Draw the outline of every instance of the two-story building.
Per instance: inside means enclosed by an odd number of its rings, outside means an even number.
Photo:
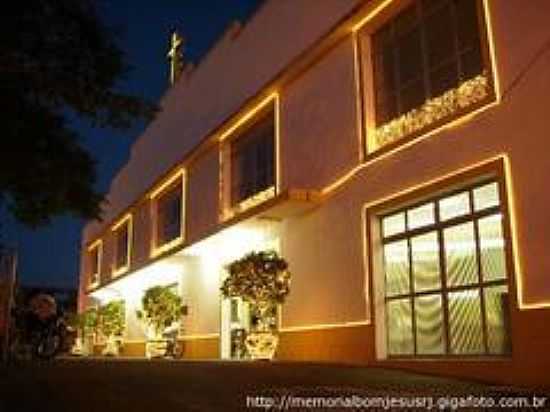
[[[550,2],[543,0],[267,0],[244,26],[232,25],[195,70],[183,73],[161,100],[162,111],[133,146],[129,160],[112,182],[104,222],[90,222],[83,231],[79,308],[123,298],[126,304],[127,328],[125,355],[143,355],[145,335],[134,314],[144,290],[154,285],[174,285],[188,309],[183,331],[186,358],[232,358],[231,330],[247,326],[246,305],[236,300],[222,300],[219,291],[226,263],[253,250],[276,249],[289,263],[292,276],[291,293],[279,313],[280,343],[276,358],[286,360],[323,360],[401,368],[506,383],[547,384],[550,364],[550,247],[548,115],[550,100]]]

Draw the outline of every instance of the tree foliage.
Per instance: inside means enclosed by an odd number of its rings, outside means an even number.
[[[99,318],[99,327],[101,334],[107,338],[117,336],[122,336],[125,328],[125,306],[124,301],[121,300],[117,301],[112,301],[103,306],[100,307],[98,312]]]
[[[229,275],[222,284],[221,289],[222,296],[225,298],[234,297],[240,297],[246,301],[252,303],[257,303],[263,301],[278,303],[284,302],[290,290],[290,273],[288,270],[288,263],[274,251],[261,251],[249,253],[243,257],[230,263],[226,268]]]
[[[142,298],[142,310],[136,311],[137,318],[142,320],[148,325],[152,327],[155,332],[160,335],[165,329],[173,323],[180,321],[183,311],[182,299],[172,290],[170,286],[155,286],[146,290]]]
[[[88,119],[97,127],[128,128],[136,119],[149,119],[154,113],[154,107],[138,97],[116,91],[117,84],[128,71],[123,52],[116,43],[116,33],[103,24],[92,0],[32,0],[15,2],[4,8],[1,19],[2,33],[0,37],[0,82],[1,86],[0,101],[3,123],[3,146],[0,152],[0,196],[20,222],[32,226],[48,223],[53,216],[68,213],[87,218],[99,218],[103,196],[94,189],[96,178],[96,164],[92,157],[80,144],[77,133],[71,129],[68,119],[71,114]]]

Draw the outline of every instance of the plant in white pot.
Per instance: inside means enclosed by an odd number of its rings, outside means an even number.
[[[105,339],[105,346],[102,352],[103,355],[110,356],[118,356],[122,345],[123,337],[125,326],[125,310],[124,301],[119,300],[117,301],[112,301],[104,305],[99,308],[99,328],[102,335]]]
[[[71,354],[87,356],[93,354],[93,348],[98,331],[98,322],[99,320],[97,307],[90,307],[84,311],[71,317],[69,320],[69,325],[77,331],[77,336],[74,344],[71,350]]]
[[[245,339],[246,348],[252,359],[273,359],[278,344],[277,323],[277,306],[283,304],[290,290],[290,280],[291,276],[288,270],[288,263],[274,251],[261,251],[259,252],[252,252],[230,263],[226,268],[228,275],[221,287],[221,293],[224,298],[239,297],[249,304],[255,319]]]
[[[144,322],[147,328],[147,333],[146,356],[150,358],[170,355],[170,348],[174,348],[177,342],[177,333],[184,309],[181,297],[169,286],[155,286],[146,290],[142,299],[142,309],[135,312],[137,317]]]

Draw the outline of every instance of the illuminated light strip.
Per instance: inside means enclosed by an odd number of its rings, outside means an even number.
[[[170,186],[180,178],[183,180],[183,177],[185,173],[185,168],[181,168],[175,172],[175,174],[161,184],[148,195],[149,199],[153,199],[157,197],[163,191]]]
[[[525,303],[523,292],[524,291],[523,276],[519,276],[520,273],[523,274],[522,269],[522,262],[520,257],[519,248],[517,216],[514,193],[513,179],[511,169],[511,164],[508,156],[504,156],[504,168],[506,181],[505,183],[508,201],[508,210],[512,242],[512,246],[514,262],[514,266],[516,274],[516,285],[517,299],[520,310],[524,310],[550,308],[550,301],[544,301],[537,303]]]
[[[401,151],[447,129],[452,128],[469,121],[473,117],[499,104],[499,103],[495,101],[479,108],[437,128],[429,131],[422,135],[407,142],[397,146],[393,149],[383,153],[361,164],[350,170],[342,176],[330,184],[321,189],[321,195],[327,195],[334,191],[356,175],[361,170],[392,155]]]
[[[90,251],[97,247],[101,245],[103,241],[101,240],[103,239],[98,239],[96,240],[88,246],[87,250]]]
[[[114,232],[119,228],[125,223],[128,221],[132,222],[131,221],[132,219],[132,215],[131,213],[127,213],[124,217],[121,218],[118,222],[113,225],[111,231]]]
[[[222,133],[220,135],[218,139],[221,142],[225,140],[229,136],[236,130],[252,118],[260,111],[273,101],[277,103],[278,101],[278,93],[274,92],[268,96],[245,114],[241,117],[232,125]]]
[[[501,98],[501,93],[496,54],[494,39],[494,34],[492,22],[492,17],[490,11],[489,4],[489,0],[483,0],[483,5],[485,17],[486,25],[487,37],[489,45],[489,52],[490,56],[493,75],[493,85],[497,101],[500,102]]]
[[[367,224],[370,224],[367,220],[367,214],[366,212],[368,208],[363,207],[361,214],[362,247],[363,259],[363,264],[365,275],[364,295],[366,304],[366,310],[367,320],[369,323],[372,322],[372,306],[370,290],[371,286],[370,281],[369,249],[369,245],[370,239],[368,235]]]
[[[156,247],[151,251],[151,257],[155,257],[173,248],[174,248],[183,243],[183,237],[181,234],[180,236],[167,243],[163,244],[162,246]]]
[[[395,0],[386,0],[380,4],[363,18],[363,19],[353,26],[351,30],[354,32],[356,32],[369,21],[372,19],[382,11]]]
[[[509,157],[505,152],[485,160],[438,177],[387,196],[381,199],[363,205],[362,212],[362,220],[364,228],[363,247],[366,277],[366,284],[369,285],[371,274],[369,273],[368,258],[368,248],[366,243],[371,240],[366,238],[366,225],[371,223],[366,221],[366,211],[370,209],[397,198],[414,192],[427,186],[431,186],[455,176],[484,166],[498,161],[502,161],[504,166],[505,179],[510,227],[512,242],[512,255],[514,263],[518,306],[520,310],[531,309],[550,308],[550,301],[530,304],[524,303],[523,292],[524,288],[523,281],[523,275],[521,259],[519,249],[517,218],[513,185],[513,181]]]
[[[276,178],[276,183],[275,192],[276,194],[280,193],[281,189],[281,171],[280,158],[281,160],[280,151],[280,98],[278,92],[274,96],[274,109],[275,123],[274,127],[275,131],[275,156]]]
[[[280,328],[279,332],[284,332],[288,333],[306,331],[323,330],[339,328],[346,328],[351,327],[366,326],[372,324],[368,319],[363,321],[356,321],[339,323],[331,324],[318,324],[292,327]]]
[[[360,67],[359,39],[355,30],[352,34],[354,69],[356,96],[356,122],[358,142],[358,149],[359,162],[364,161],[364,145],[366,144],[361,137],[366,136],[366,131],[364,128],[364,124],[363,120],[364,112],[362,98],[362,83]]]
[[[192,340],[211,339],[218,338],[220,337],[220,333],[211,333],[207,334],[186,335],[179,337],[178,336],[178,340]]]

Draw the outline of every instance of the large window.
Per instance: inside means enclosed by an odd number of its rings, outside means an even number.
[[[499,184],[494,181],[489,181],[383,216],[381,222],[385,279],[385,305],[387,333],[387,353],[391,356],[462,355],[500,355],[510,353],[509,331],[510,327],[508,296],[507,267],[505,253],[506,243],[504,235]]]
[[[430,124],[480,102],[489,96],[487,72],[490,66],[486,52],[485,29],[483,10],[480,0],[415,0],[412,4],[371,35],[375,123],[377,128],[394,122],[393,126],[377,131],[378,145],[387,143],[392,137],[387,133],[399,134],[410,133],[424,128]]]
[[[181,238],[182,234],[182,186],[179,180],[156,199],[156,214],[155,225],[156,229],[155,238],[155,247],[159,248]]]
[[[241,202],[269,189],[275,185],[275,149],[274,116],[273,111],[270,111],[261,118],[235,139],[231,144],[231,206],[237,205]]]

